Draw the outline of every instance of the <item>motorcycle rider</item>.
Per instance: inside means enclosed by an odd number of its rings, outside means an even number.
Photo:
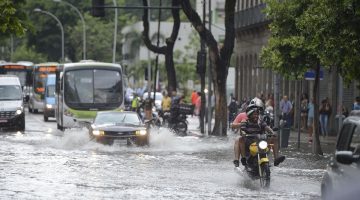
[[[246,112],[248,119],[244,120],[239,123],[233,123],[232,126],[234,128],[239,128],[243,131],[249,134],[264,134],[265,131],[272,133],[273,137],[268,138],[268,143],[273,144],[274,164],[276,167],[285,160],[285,156],[278,156],[278,142],[276,134],[273,131],[265,122],[259,119],[260,111],[264,110],[263,109],[263,104],[261,100],[255,97],[250,103],[246,110]],[[246,137],[240,136],[235,142],[234,147],[235,159],[233,162],[235,167],[239,167],[239,158],[241,154],[241,162],[243,166],[247,165],[245,152],[246,142]]]

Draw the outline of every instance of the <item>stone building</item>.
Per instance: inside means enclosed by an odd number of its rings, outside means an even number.
[[[274,93],[274,73],[269,69],[262,68],[259,56],[262,48],[266,45],[271,34],[268,28],[270,22],[262,11],[267,5],[260,0],[238,0],[237,3],[235,24],[236,36],[234,54],[236,61],[236,78],[235,95],[239,101],[244,98],[252,98],[262,93],[265,95]],[[320,83],[320,100],[328,97],[333,108],[333,112],[329,120],[329,127],[330,133],[334,135],[337,131],[336,114],[339,97],[338,93],[339,89],[339,76],[335,69],[324,70],[324,76]],[[311,97],[314,81],[310,80],[286,80],[280,76],[280,96],[287,95],[293,101],[299,99],[301,94],[306,93]],[[347,87],[343,87],[343,104],[350,110],[355,97],[360,93],[356,88],[356,82]]]

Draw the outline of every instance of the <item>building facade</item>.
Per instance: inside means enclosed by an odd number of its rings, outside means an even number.
[[[266,45],[271,34],[268,27],[270,22],[262,11],[267,5],[260,0],[237,0],[237,9],[235,22],[236,36],[235,52],[236,66],[235,95],[239,101],[244,98],[252,98],[261,94],[266,95],[274,93],[274,78],[275,73],[269,69],[262,68],[259,56],[262,48]],[[339,104],[339,83],[340,79],[335,68],[330,70],[324,70],[324,76],[320,83],[320,99],[329,98],[332,106],[332,114],[329,121],[329,125],[330,133],[336,134],[337,130],[336,117],[337,108]],[[297,102],[303,92],[307,94],[311,97],[314,81],[308,80],[288,80],[280,76],[280,96],[287,95],[291,101]],[[356,82],[347,87],[343,87],[343,93],[342,97],[344,105],[350,110],[355,97],[359,95],[359,90],[355,88]],[[295,118],[295,125],[297,125],[297,121]],[[295,117],[297,116],[295,109]]]

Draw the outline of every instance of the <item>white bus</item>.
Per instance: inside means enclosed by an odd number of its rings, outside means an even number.
[[[124,103],[123,80],[122,70],[119,64],[106,63],[90,61],[85,61],[77,63],[69,63],[61,65],[57,71],[56,76],[56,102],[55,115],[57,122],[57,127],[59,130],[63,130],[67,128],[79,127],[79,122],[85,121],[90,122],[93,120],[98,111],[117,110],[123,110]]]
[[[59,64],[55,62],[47,62],[49,63],[45,63],[35,64],[32,68],[32,86],[30,90],[30,95],[28,105],[29,112],[33,112],[36,113],[40,110],[43,110],[44,104],[44,96],[46,79],[48,74],[55,74],[57,68],[58,68]]]

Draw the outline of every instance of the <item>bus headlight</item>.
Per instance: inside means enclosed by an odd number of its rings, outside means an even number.
[[[52,109],[54,107],[50,104],[46,104],[46,108],[48,109]]]
[[[136,130],[136,135],[141,136],[143,136],[147,134],[147,131],[145,130],[138,130],[137,132]]]
[[[104,131],[98,130],[93,130],[92,133],[94,136],[100,136],[104,135]]]
[[[265,149],[266,149],[268,145],[266,141],[260,141],[259,144],[259,148],[264,150]]]
[[[15,113],[17,115],[23,114],[22,113],[23,111],[21,109],[17,109]]]

